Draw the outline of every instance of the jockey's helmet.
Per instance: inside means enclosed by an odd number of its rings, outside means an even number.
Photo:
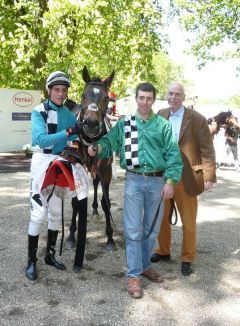
[[[70,87],[70,83],[71,84],[69,76],[63,72],[59,71],[54,71],[56,72],[52,72],[48,77],[46,82],[46,86],[47,92],[52,86],[57,85],[64,85],[68,87]]]

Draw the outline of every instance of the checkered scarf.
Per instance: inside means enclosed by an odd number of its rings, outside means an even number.
[[[139,167],[138,152],[138,133],[137,128],[136,121],[134,116],[126,116],[125,119],[124,123],[125,129],[125,155],[127,167],[127,169],[131,170]]]
[[[35,109],[42,115],[46,125],[46,130],[47,134],[55,134],[57,131],[58,119],[56,110],[52,109],[48,102],[44,102],[46,103],[43,103]],[[54,145],[52,145],[43,149],[43,152],[46,153],[52,153],[52,149]]]

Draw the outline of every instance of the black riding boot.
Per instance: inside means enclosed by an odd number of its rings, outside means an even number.
[[[66,269],[65,265],[60,261],[56,260],[55,255],[55,247],[57,239],[58,233],[58,231],[55,231],[48,229],[48,238],[46,254],[44,260],[46,264],[51,265],[58,269],[62,270]]]
[[[36,256],[38,245],[39,235],[35,236],[28,235],[28,263],[26,271],[26,275],[28,279],[33,280],[35,280],[37,277],[37,270],[36,266],[37,260]]]

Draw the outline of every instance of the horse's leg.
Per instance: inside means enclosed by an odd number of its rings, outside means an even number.
[[[76,222],[78,211],[78,201],[77,197],[73,197],[75,198],[72,198],[72,217],[71,224],[69,229],[70,233],[66,241],[65,246],[66,249],[70,249],[76,246],[76,242],[75,233],[77,229]]]
[[[111,225],[110,214],[110,209],[111,205],[109,197],[109,189],[110,183],[105,183],[101,186],[104,187],[103,194],[101,202],[102,208],[104,212],[106,219],[106,230],[107,240],[106,249],[110,251],[112,251],[116,249],[116,245],[114,240],[112,236],[113,234],[113,230]],[[106,196],[107,198],[104,197]],[[104,194],[105,192],[105,196]]]
[[[92,216],[98,218],[99,218],[98,207],[97,194],[98,190],[99,178],[97,175],[95,179],[93,179],[94,193],[94,197],[92,205],[93,211],[93,212]]]
[[[79,273],[83,265],[84,256],[85,250],[86,237],[87,227],[87,206],[88,204],[87,197],[77,202],[79,203],[78,204],[78,224],[77,243],[75,257],[74,265],[73,268],[76,273]]]

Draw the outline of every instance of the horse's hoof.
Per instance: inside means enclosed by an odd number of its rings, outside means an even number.
[[[99,215],[98,211],[94,211],[92,215],[93,218],[96,219],[100,219],[100,215]]]
[[[65,249],[69,250],[76,247],[76,239],[75,241],[73,240],[67,240],[65,243]]]
[[[115,251],[116,249],[116,244],[114,243],[107,243],[106,246],[106,250],[109,251]]]
[[[80,273],[80,272],[82,268],[83,267],[77,266],[73,266],[73,271],[76,273]]]

